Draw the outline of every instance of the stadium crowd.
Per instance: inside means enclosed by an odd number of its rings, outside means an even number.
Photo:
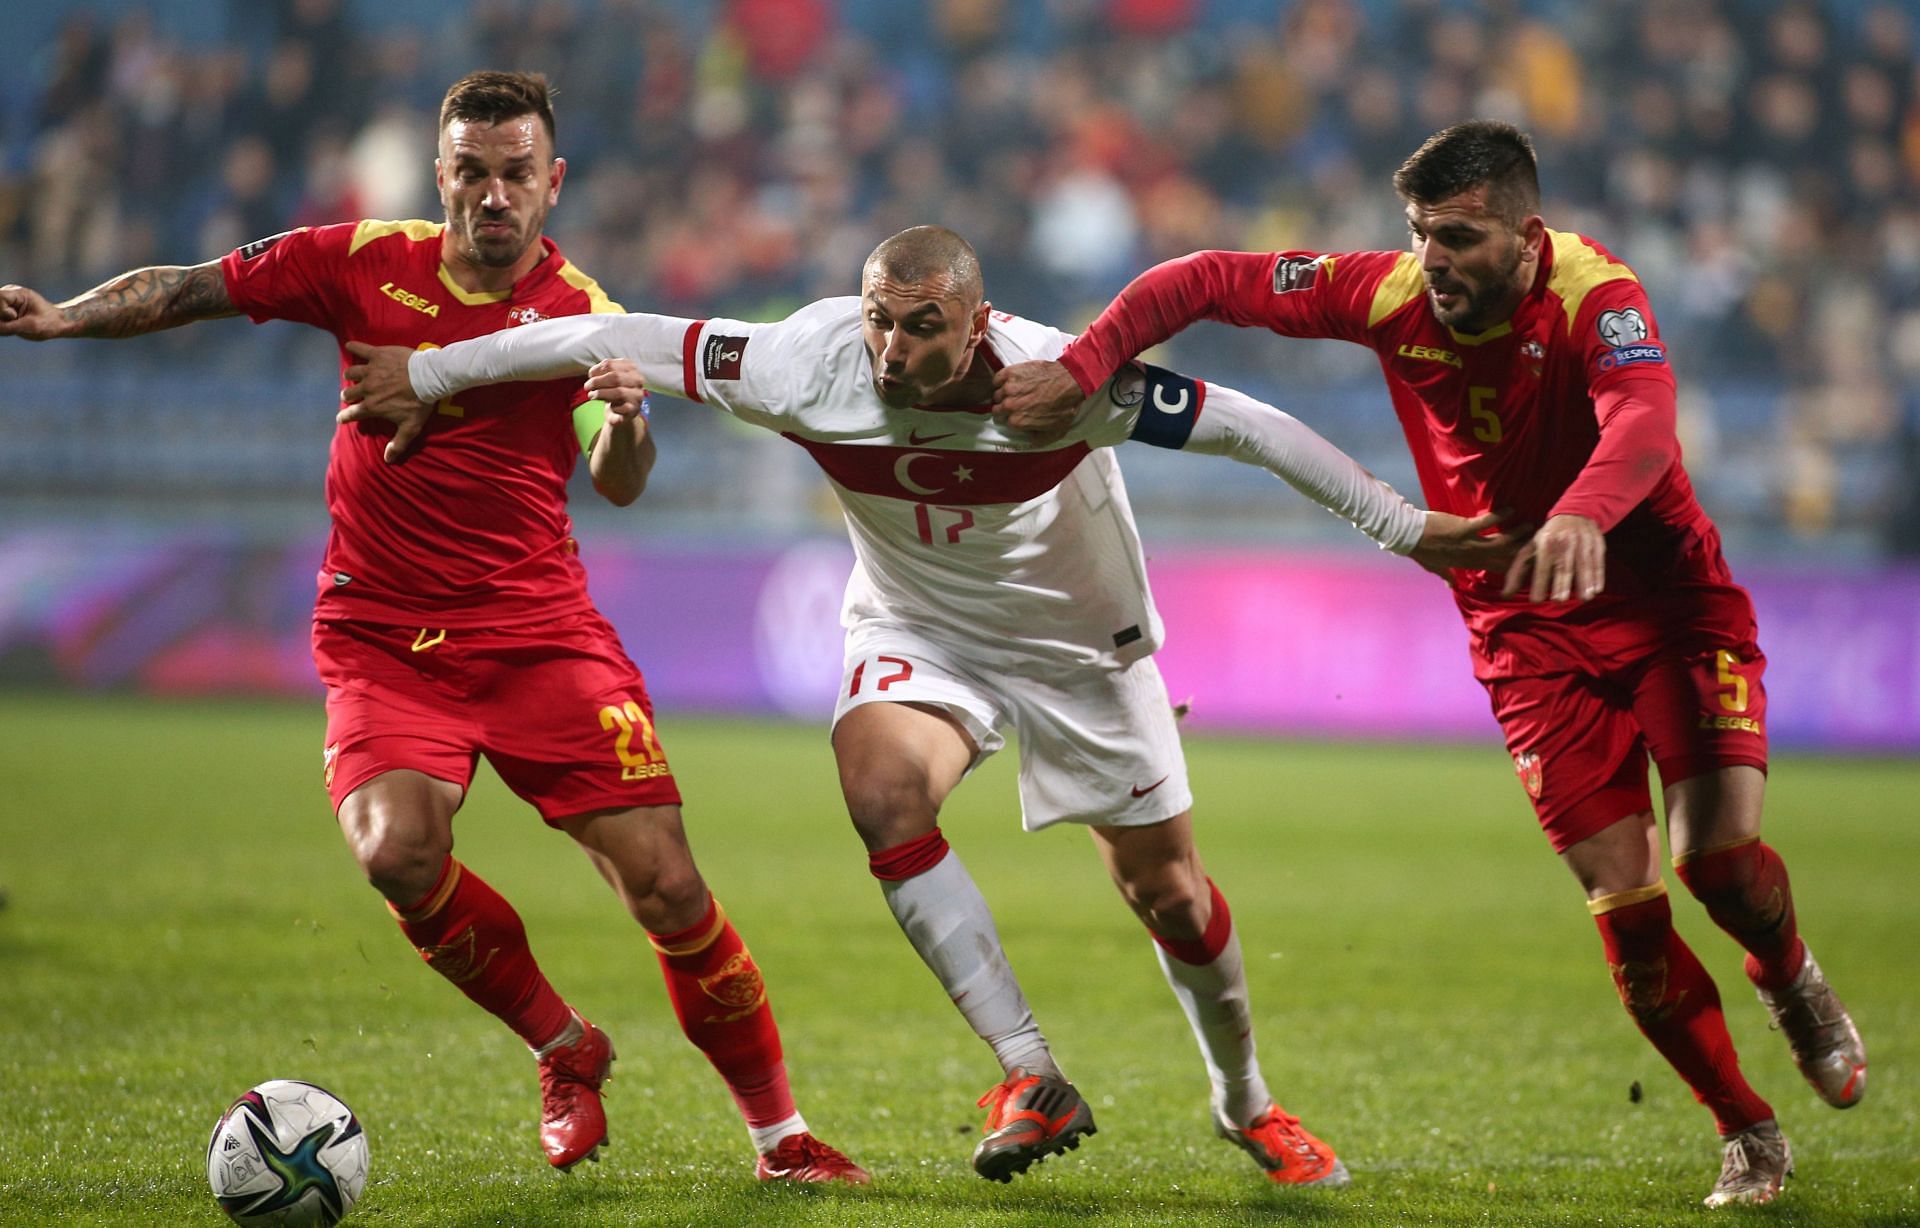
[[[0,273],[67,294],[131,265],[197,262],[286,227],[366,216],[438,216],[423,147],[444,85],[474,65],[542,70],[559,86],[560,146],[572,169],[550,229],[573,260],[634,309],[767,319],[843,284],[875,238],[920,221],[950,224],[977,244],[1000,306],[1037,318],[1080,322],[1145,265],[1198,248],[1396,247],[1405,233],[1388,176],[1428,132],[1472,114],[1512,119],[1536,135],[1551,225],[1593,235],[1634,266],[1649,290],[1683,384],[1682,435],[1706,504],[1737,541],[1863,554],[1920,554],[1920,83],[1913,4],[1736,0],[1515,0],[1469,5],[1440,0],[840,0],[494,0],[440,10],[328,0],[227,0],[211,42],[163,27],[137,8],[100,16],[80,3],[0,97]],[[1277,371],[1268,339],[1213,327],[1177,341],[1178,362],[1295,408],[1405,488],[1395,424],[1369,388],[1371,361],[1359,348],[1297,346]],[[241,330],[193,330],[152,347],[158,364],[237,365],[262,344]],[[18,363],[50,389],[87,358],[52,347]],[[287,349],[331,344],[287,334]]]

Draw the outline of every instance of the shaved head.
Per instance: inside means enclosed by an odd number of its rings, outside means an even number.
[[[902,285],[913,285],[942,281],[946,292],[970,309],[984,301],[984,287],[977,256],[969,243],[957,233],[940,226],[922,225],[901,231],[881,242],[868,257],[863,272],[863,281],[871,281],[877,276]]]

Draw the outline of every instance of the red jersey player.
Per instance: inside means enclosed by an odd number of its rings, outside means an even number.
[[[999,411],[1017,427],[1053,428],[1122,362],[1200,318],[1363,344],[1376,351],[1431,508],[1464,516],[1500,509],[1539,529],[1507,573],[1454,572],[1455,598],[1470,630],[1473,660],[1548,839],[1585,889],[1621,999],[1638,1026],[1716,1117],[1726,1160],[1707,1205],[1769,1202],[1792,1164],[1772,1110],[1741,1075],[1713,981],[1672,927],[1646,770],[1649,755],[1660,772],[1674,868],[1713,919],[1748,951],[1746,969],[1817,1094],[1838,1108],[1859,1102],[1867,1066],[1859,1035],[1799,936],[1786,869],[1759,835],[1766,763],[1764,670],[1750,600],[1727,571],[1716,529],[1695,500],[1675,436],[1675,386],[1650,306],[1633,272],[1593,240],[1544,226],[1531,141],[1512,125],[1475,120],[1435,134],[1395,174],[1412,233],[1411,252],[1194,253],[1140,276],[1055,363],[1007,367],[1000,378]]]
[[[789,1090],[779,1037],[758,969],[696,869],[682,829],[679,792],[655,731],[644,680],[589,599],[564,503],[577,447],[585,446],[597,490],[621,505],[640,495],[655,456],[644,418],[629,405],[586,404],[574,380],[491,387],[438,403],[434,446],[405,467],[382,463],[387,432],[361,424],[336,433],[325,487],[333,527],[319,576],[313,651],[328,696],[324,778],[354,856],[426,962],[516,1032],[537,1055],[543,1105],[540,1140],[550,1163],[563,1169],[593,1155],[608,1133],[599,1091],[615,1055],[607,1036],[569,1007],[538,969],[517,912],[452,854],[452,821],[482,753],[514,791],[577,841],[651,937],[681,1026],[725,1079],[750,1128],[762,1180],[866,1182],[867,1173],[809,1133]],[[250,244],[208,265],[137,270],[58,306],[23,286],[0,287],[0,335],[122,337],[233,314],[304,322],[347,337],[429,348],[548,317],[620,310],[541,233],[564,179],[544,77],[481,71],[456,82],[443,100],[436,176],[448,220],[346,224],[294,231]]]

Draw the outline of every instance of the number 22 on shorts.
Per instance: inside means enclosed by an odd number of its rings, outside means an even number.
[[[622,780],[629,781],[668,775],[671,770],[650,721],[643,710],[635,701],[628,700],[619,705],[609,705],[600,709],[599,720],[603,730],[618,731],[615,741],[616,754],[622,766]],[[634,745],[635,733],[639,734],[640,748],[636,752]]]

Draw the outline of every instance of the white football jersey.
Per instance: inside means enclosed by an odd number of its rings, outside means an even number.
[[[1041,449],[1018,440],[992,417],[990,405],[894,409],[879,400],[863,338],[860,298],[823,300],[774,325],[710,319],[689,342],[697,359],[682,368],[693,396],[805,447],[827,476],[843,509],[857,557],[843,608],[843,625],[880,617],[959,639],[987,658],[1036,658],[1118,666],[1152,653],[1161,643],[1162,625],[1151,598],[1138,534],[1115,456],[1097,444],[1127,437],[1103,395],[1063,440]],[[994,312],[983,351],[994,365],[1057,357],[1071,337],[1030,321]]]
[[[695,321],[643,314],[587,316],[546,321],[412,356],[408,369],[416,394],[428,403],[472,384],[564,374],[612,357],[633,360],[652,390],[704,402],[804,447],[823,470],[842,505],[857,557],[843,606],[844,626],[880,618],[950,638],[983,665],[1017,668],[1051,663],[1118,668],[1157,650],[1164,630],[1150,593],[1140,541],[1112,446],[1133,437],[1160,446],[1223,453],[1266,466],[1385,544],[1404,551],[1417,541],[1424,515],[1297,421],[1244,395],[1151,367],[1129,365],[1088,400],[1071,430],[1055,443],[1038,448],[996,422],[989,405],[892,408],[879,399],[863,337],[861,299],[851,296],[817,301],[779,322]],[[1072,336],[1031,321],[994,311],[982,351],[994,367],[1060,355]]]

